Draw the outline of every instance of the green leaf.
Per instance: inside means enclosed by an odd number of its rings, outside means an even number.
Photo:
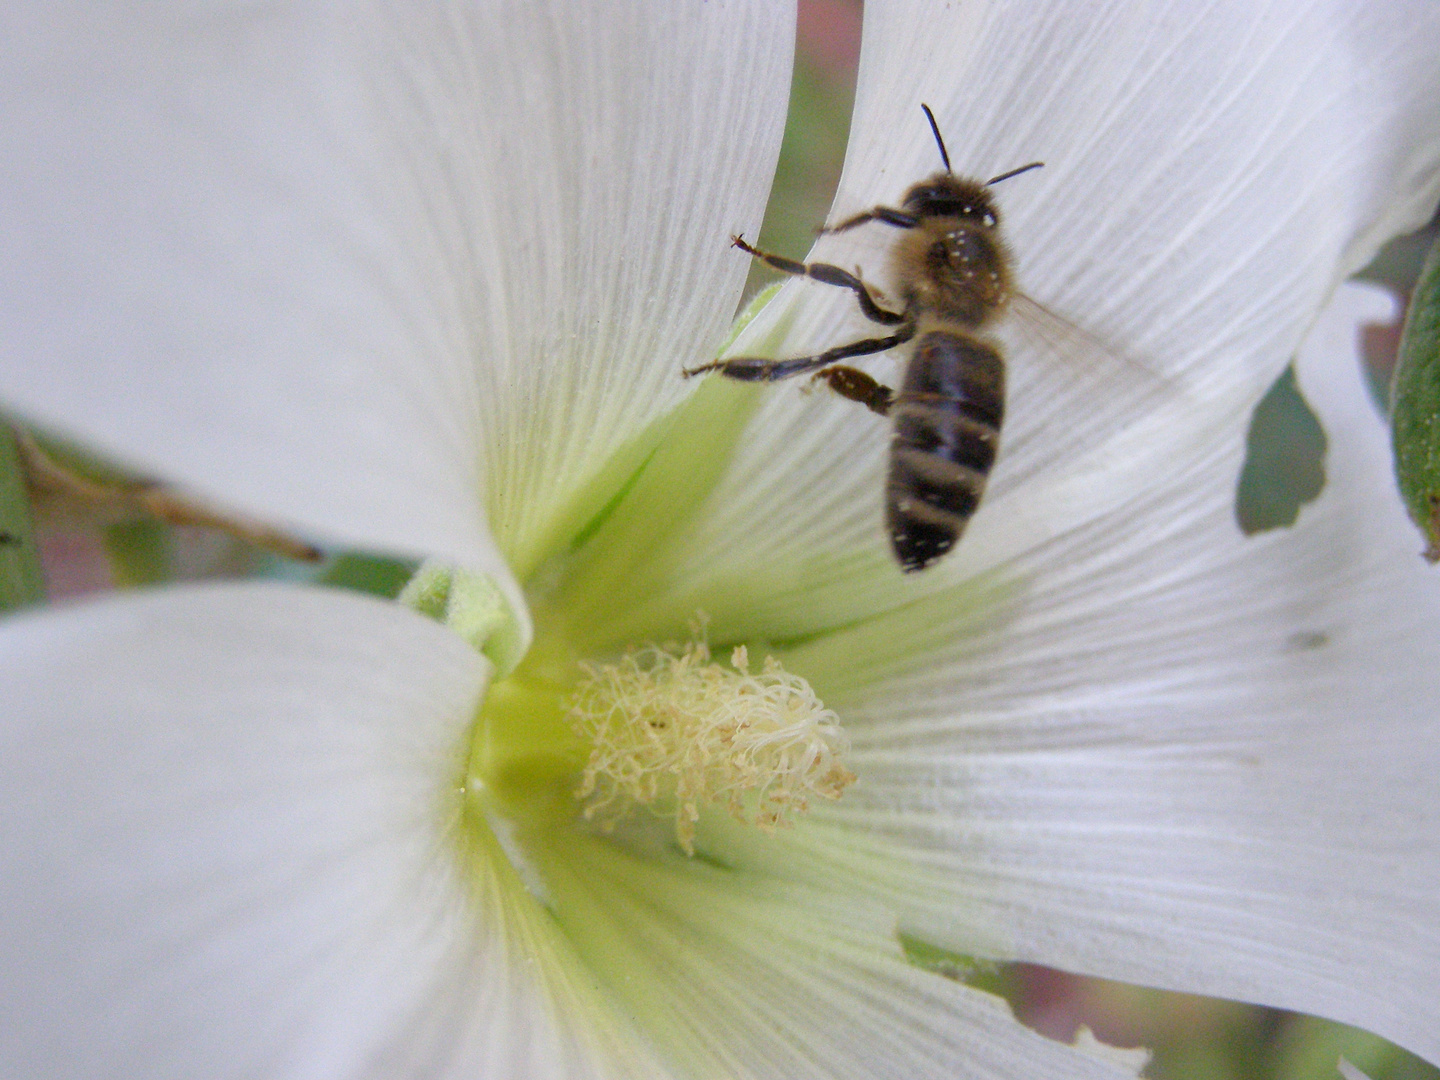
[[[1374,1080],[1438,1080],[1440,1070],[1378,1036],[1352,1027],[1310,1016],[1293,1016],[1279,1034],[1273,1050],[1275,1080],[1309,1080],[1316,1077],[1339,1078],[1335,1063],[1342,1056]]]
[[[1414,291],[1402,336],[1392,392],[1392,437],[1398,485],[1408,510],[1426,539],[1425,557],[1432,562],[1440,561],[1440,241],[1431,250]]]
[[[170,530],[165,523],[146,517],[107,525],[103,531],[102,540],[116,585],[122,589],[159,584],[169,579],[171,575]]]
[[[373,555],[360,552],[347,552],[334,557],[313,579],[319,584],[391,599],[397,598],[415,573],[418,565],[413,561]]]
[[[1236,492],[1236,517],[1245,535],[1293,526],[1302,507],[1319,496],[1325,482],[1326,437],[1323,428],[1299,390],[1293,366],[1289,366],[1254,409],[1247,439],[1247,453]]]
[[[43,580],[32,528],[24,476],[16,440],[8,427],[0,423],[0,612],[42,602],[45,597]]]

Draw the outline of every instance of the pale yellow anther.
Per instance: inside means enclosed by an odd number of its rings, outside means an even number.
[[[703,641],[682,647],[646,646],[610,664],[582,664],[585,675],[574,693],[568,719],[593,748],[577,795],[590,800],[584,814],[611,825],[635,805],[674,818],[677,840],[690,853],[701,804],[721,803],[738,819],[768,830],[787,824],[787,816],[805,811],[812,796],[836,800],[856,777],[840,761],[849,744],[834,712],[825,708],[808,683],[768,657],[760,674],[750,674],[745,647],[734,649],[730,668],[713,662]]]

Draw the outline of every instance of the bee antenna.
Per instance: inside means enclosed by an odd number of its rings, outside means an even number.
[[[1011,170],[992,178],[986,182],[986,186],[991,186],[1025,172],[1042,167],[1045,163],[1036,161]]]
[[[952,171],[950,160],[935,118],[928,104],[922,103],[921,107],[928,121],[937,144],[947,173]]]

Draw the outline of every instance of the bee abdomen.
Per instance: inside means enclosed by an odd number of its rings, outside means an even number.
[[[904,572],[923,570],[953,547],[978,505],[996,453],[1004,409],[1004,361],[997,348],[978,339],[948,331],[932,331],[919,338],[892,410],[894,425],[887,491],[887,519],[893,550]]]

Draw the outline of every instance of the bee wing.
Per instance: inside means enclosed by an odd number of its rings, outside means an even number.
[[[1146,361],[1130,356],[1024,294],[1016,294],[996,335],[1006,347],[1008,378],[1008,404],[999,457],[990,490],[995,499],[1037,473],[1049,476],[1078,461],[1148,413],[1174,405],[1185,396],[1180,385]]]

